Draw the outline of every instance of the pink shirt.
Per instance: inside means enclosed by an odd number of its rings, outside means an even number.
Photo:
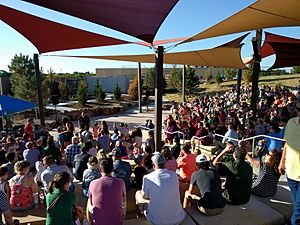
[[[110,225],[122,225],[124,220],[122,204],[122,199],[126,197],[126,190],[124,181],[121,179],[108,176],[104,176],[91,182],[89,189],[89,196],[92,200],[91,202],[93,206],[93,224]]]

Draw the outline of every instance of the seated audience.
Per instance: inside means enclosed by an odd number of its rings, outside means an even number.
[[[73,136],[72,139],[72,144],[68,145],[65,150],[65,151],[67,158],[67,166],[71,168],[73,167],[73,164],[75,155],[79,154],[80,152],[80,145],[78,143],[78,138],[77,136]]]
[[[169,148],[170,147],[163,147],[162,154],[164,156],[166,160],[166,164],[165,165],[166,169],[176,172],[177,168],[177,162],[173,157],[171,154],[171,152]]]
[[[190,153],[190,149],[188,145],[184,145],[181,149],[180,154],[177,160],[177,167],[179,170],[178,177],[180,181],[186,182],[190,182],[191,177],[193,172],[197,171],[196,170],[196,156]]]
[[[73,171],[74,175],[77,180],[82,181],[83,177],[83,173],[87,168],[88,159],[92,156],[87,153],[88,151],[88,147],[86,143],[85,143],[83,147],[81,149],[81,153],[75,155],[73,165]]]
[[[83,176],[83,180],[82,185],[83,189],[83,193],[85,197],[88,197],[88,193],[90,184],[93,180],[100,178],[101,176],[99,169],[98,159],[95,157],[90,157],[88,161],[87,166],[88,168],[84,171]]]
[[[192,177],[190,183],[189,189],[186,191],[183,206],[185,208],[189,207],[191,201],[196,204],[196,206],[200,211],[202,213],[208,216],[215,215],[222,213],[224,209],[225,204],[222,198],[221,184],[221,180],[219,175],[217,171],[209,167],[209,162],[204,154],[196,156],[196,164],[198,170],[192,174]]]
[[[137,189],[141,191],[143,179],[144,175],[148,174],[147,170],[143,164],[144,163],[143,156],[144,155],[137,155],[134,160],[134,161],[136,165],[133,171],[134,175],[134,180],[132,182],[132,186]]]

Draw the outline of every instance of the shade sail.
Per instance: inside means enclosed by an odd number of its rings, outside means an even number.
[[[36,107],[34,103],[19,99],[3,95],[0,95],[0,116],[4,116],[13,114],[19,112],[25,111],[26,110],[33,109]]]
[[[179,0],[50,0],[24,0],[24,1],[48,8],[86,20],[117,30],[135,37],[150,43],[152,42],[160,26],[169,13]]]
[[[40,53],[63,50],[91,47],[114,45],[121,44],[125,44],[129,43],[129,42],[105,36],[75,28],[28,14],[2,5],[0,5],[0,19],[12,27],[20,33],[25,37],[37,48]]]
[[[240,56],[240,50],[241,46],[240,42],[249,34],[245,34],[245,35],[225,44],[218,47],[206,50],[190,51],[186,52],[168,53],[164,54],[164,64],[178,64],[185,65],[206,66],[210,66],[230,68],[238,68],[243,69],[245,67]],[[146,54],[144,55],[129,55],[107,56],[65,56],[68,57],[75,57],[84,58],[99,59],[112,60],[125,61],[136,62],[151,63],[155,63],[155,54]]]
[[[220,36],[230,34],[242,32],[255,30],[263,28],[281,27],[292,26],[300,26],[300,0],[259,0],[237,13],[230,17],[211,27],[204,31],[199,33],[181,43],[194,41],[202,39]]]
[[[268,69],[270,69],[286,67],[292,66],[296,66],[300,65],[300,40],[292,38],[274,34],[268,32],[264,32],[266,33],[265,41],[262,47],[261,52],[262,58],[267,57],[273,54],[276,54],[276,58],[275,62],[271,68]]]

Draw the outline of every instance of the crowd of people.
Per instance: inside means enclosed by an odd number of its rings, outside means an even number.
[[[47,225],[82,223],[83,209],[76,205],[75,187],[74,181],[82,182],[82,193],[87,199],[86,218],[93,224],[122,224],[126,213],[126,195],[131,188],[136,190],[135,199],[138,216],[144,216],[151,224],[179,224],[187,217],[184,208],[194,205],[204,214],[208,216],[222,213],[227,204],[240,205],[248,202],[252,194],[264,197],[270,197],[276,194],[279,177],[286,171],[295,206],[299,205],[299,195],[297,186],[300,182],[299,167],[299,123],[300,113],[299,92],[294,93],[283,87],[277,86],[273,88],[266,85],[260,87],[257,116],[250,110],[249,101],[251,94],[251,86],[241,86],[240,105],[237,100],[235,87],[223,95],[207,96],[200,96],[191,101],[178,104],[174,102],[170,114],[164,122],[165,139],[162,143],[162,149],[155,149],[153,126],[152,120],[147,120],[145,125],[149,131],[147,137],[143,137],[143,131],[139,128],[129,129],[126,123],[115,124],[111,127],[104,121],[92,123],[84,111],[78,119],[78,131],[67,117],[63,118],[61,126],[57,128],[57,138],[39,126],[34,126],[34,120],[30,118],[24,128],[14,136],[8,135],[1,140],[0,161],[0,212],[4,214],[7,225],[12,223],[11,210],[28,210],[35,207],[42,193],[46,195]],[[196,137],[200,139],[202,145],[211,145],[215,140],[220,142],[219,148],[215,155],[206,156],[198,149],[193,149]],[[244,147],[249,143],[240,140],[257,135],[268,135],[268,138],[259,138],[259,143],[255,142],[260,148],[255,155],[249,154]],[[186,140],[191,138],[191,144],[180,145],[180,137],[176,131],[183,133]],[[299,213],[296,208],[293,213],[292,224],[299,224]],[[130,159],[135,163],[134,169],[130,163]],[[258,170],[257,174],[253,174],[253,168]],[[181,190],[182,185],[187,187]]]

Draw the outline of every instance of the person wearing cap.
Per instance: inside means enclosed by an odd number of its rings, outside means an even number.
[[[124,180],[126,186],[126,190],[129,190],[131,186],[131,182],[130,180],[131,174],[132,172],[130,163],[127,162],[122,160],[122,152],[120,149],[114,148],[111,153],[113,161],[113,165],[114,169],[112,176],[118,178],[120,178]]]
[[[286,173],[288,182],[291,192],[293,204],[293,213],[291,219],[291,224],[293,225],[300,224],[300,142],[299,138],[300,130],[300,104],[299,100],[296,104],[296,108],[298,116],[290,119],[287,124],[285,129],[284,138],[286,142],[283,148],[282,157],[278,169],[282,175]]]
[[[142,190],[136,192],[136,203],[144,214],[146,218],[151,224],[164,225],[175,225],[180,224],[185,220],[186,214],[182,207],[180,202],[180,198],[178,186],[179,186],[177,175],[175,172],[167,170],[165,167],[165,158],[161,153],[155,152],[151,159],[152,159],[154,171],[152,173],[145,175],[143,181]]]
[[[253,171],[251,166],[245,161],[245,158],[247,153],[245,149],[241,147],[236,147],[233,154],[234,161],[230,161],[222,162],[221,161],[224,155],[233,150],[227,147],[213,160],[213,165],[217,167],[220,175],[226,177],[225,188],[222,194],[223,198],[229,203],[233,205],[237,205],[246,204],[250,199],[251,195],[252,179],[252,175]]]
[[[180,154],[177,160],[177,167],[179,170],[178,177],[180,181],[186,182],[190,182],[191,177],[193,172],[197,171],[196,170],[196,156],[190,153],[190,148],[188,145],[184,145],[181,149]]]
[[[196,203],[196,207],[204,214],[208,216],[216,215],[222,213],[224,209],[225,204],[222,198],[221,184],[221,180],[219,175],[217,171],[210,168],[208,158],[203,154],[199,154],[196,158],[197,171],[193,173],[190,183],[189,189],[185,192],[185,196],[183,204],[184,209],[190,207],[190,202]]]

